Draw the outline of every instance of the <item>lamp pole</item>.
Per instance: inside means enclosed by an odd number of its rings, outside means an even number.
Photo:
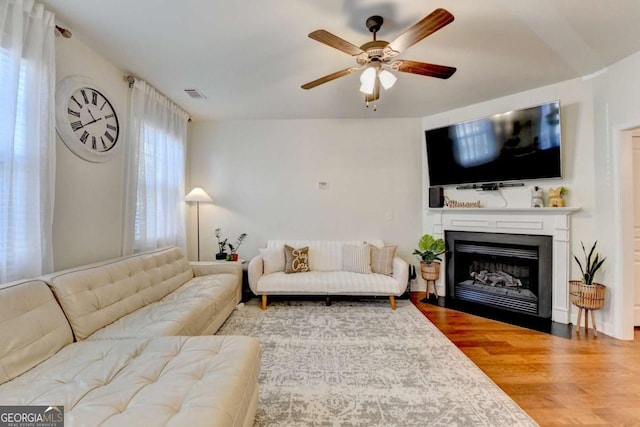
[[[200,243],[199,222],[200,224],[199,215],[199,202],[212,202],[212,200],[208,194],[200,187],[194,187],[185,197],[185,201],[190,202],[196,202],[197,212],[197,249],[198,261],[200,261]]]
[[[200,243],[199,224],[199,201],[196,202],[197,208],[197,251],[198,261],[200,261]]]

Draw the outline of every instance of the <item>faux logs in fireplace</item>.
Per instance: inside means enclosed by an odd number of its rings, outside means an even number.
[[[552,236],[453,231],[445,231],[445,238],[448,249],[446,263],[447,306],[482,307],[481,313],[504,315],[509,319],[530,319],[551,320],[552,263]]]

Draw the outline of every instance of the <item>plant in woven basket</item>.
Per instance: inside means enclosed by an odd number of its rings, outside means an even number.
[[[445,243],[443,239],[435,239],[432,235],[426,234],[421,237],[418,244],[419,248],[414,250],[413,254],[418,256],[421,261],[421,272],[423,279],[433,281],[439,279],[440,267],[440,263],[434,261],[441,261],[439,256],[445,252]]]
[[[597,252],[594,254],[597,245],[597,241],[595,241],[588,254],[585,248],[584,243],[581,242],[582,249],[584,257],[582,263],[579,258],[574,254],[574,258],[578,265],[581,271],[582,275],[582,280],[584,284],[589,285],[593,285],[594,277],[596,273],[602,266],[606,258],[600,259],[600,256]]]
[[[432,236],[428,234],[424,234],[420,239],[418,245],[419,249],[414,250],[413,254],[418,256],[422,262],[430,263],[436,260],[441,261],[439,256],[445,252],[445,243],[443,239],[436,239]]]

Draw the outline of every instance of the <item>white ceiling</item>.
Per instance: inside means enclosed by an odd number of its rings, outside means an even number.
[[[180,105],[197,120],[400,117],[421,117],[548,84],[594,73],[640,49],[640,1],[630,0],[401,0],[228,0],[43,0],[55,14],[59,23],[69,28],[73,34],[124,71],[143,78]],[[299,85],[356,64],[352,57],[306,37],[313,30],[324,29],[358,46],[370,40],[371,36],[364,23],[370,15],[382,15],[385,21],[377,39],[392,41],[406,29],[438,7],[444,7],[456,17],[452,23],[403,52],[398,58],[454,66],[459,70],[448,80],[398,73],[398,81],[392,89],[381,94],[377,111],[365,108],[356,73],[308,90],[301,89]],[[183,91],[195,87],[207,96],[206,100],[193,100]]]

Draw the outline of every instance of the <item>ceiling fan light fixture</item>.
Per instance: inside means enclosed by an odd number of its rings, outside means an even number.
[[[372,67],[367,67],[362,73],[360,77],[361,84],[360,91],[367,94],[373,94],[376,76],[376,70]]]
[[[381,69],[378,73],[378,77],[382,86],[386,90],[390,89],[394,85],[397,80],[397,77],[392,73],[387,70]]]

